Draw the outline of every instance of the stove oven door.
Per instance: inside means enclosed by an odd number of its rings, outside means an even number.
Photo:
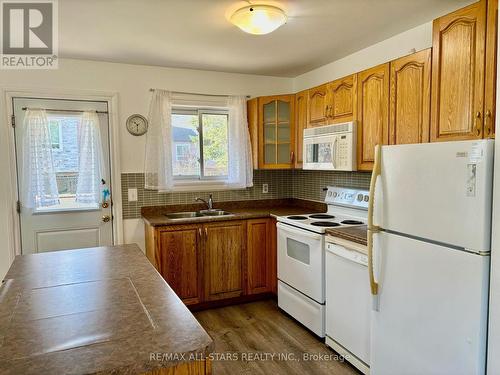
[[[321,304],[325,303],[324,280],[324,263],[325,259],[324,250],[324,236],[320,234],[301,229],[282,223],[277,223],[278,233],[278,279],[292,287],[312,299]]]

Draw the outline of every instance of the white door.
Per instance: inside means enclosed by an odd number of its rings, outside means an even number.
[[[104,163],[104,178],[101,182],[103,194],[107,190],[111,191],[107,102],[22,98],[13,98],[13,110],[15,117],[15,136],[20,204],[21,249],[23,254],[48,251],[113,245],[111,200],[110,196],[97,203],[77,203],[75,198],[77,181],[79,170],[79,152],[78,135],[82,112],[86,110],[97,111],[98,115]],[[56,176],[59,204],[38,208],[28,208],[22,193],[27,189],[22,177],[23,159],[24,153],[30,151],[24,149],[23,141],[25,134],[24,121],[27,108],[34,109],[45,109],[49,125],[53,169]]]
[[[377,375],[475,375],[484,374],[486,359],[486,333],[488,305],[489,257],[449,248],[392,234],[382,232],[375,235],[374,241],[376,278],[379,283],[378,309],[372,309],[371,332],[371,375]]]

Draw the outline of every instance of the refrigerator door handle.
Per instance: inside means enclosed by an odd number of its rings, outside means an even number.
[[[381,173],[380,158],[381,160],[381,146],[377,144],[375,147],[375,157],[372,175],[371,177],[370,186],[369,196],[368,215],[367,247],[368,253],[368,266],[370,285],[371,292],[374,296],[378,295],[378,284],[375,279],[374,275],[373,254],[373,237],[374,233],[378,233],[380,231],[380,227],[373,224],[374,207],[374,198],[376,183],[378,177]]]

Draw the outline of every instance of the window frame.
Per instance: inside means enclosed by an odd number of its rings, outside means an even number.
[[[198,160],[200,172],[200,175],[177,175],[173,174],[173,178],[176,184],[180,185],[183,184],[210,182],[217,183],[223,183],[228,180],[228,175],[218,176],[204,176],[204,155],[203,120],[203,115],[225,115],[227,118],[227,131],[229,136],[229,110],[225,108],[188,107],[175,106],[172,109],[172,115],[194,115],[198,116],[198,128],[199,140],[198,145],[200,153],[200,156]],[[227,149],[228,161],[229,159],[229,141],[226,145]],[[172,136],[171,144],[173,150],[175,145],[173,137]]]

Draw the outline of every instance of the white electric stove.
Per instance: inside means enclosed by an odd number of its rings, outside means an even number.
[[[325,202],[328,206],[327,212],[320,214],[296,215],[278,217],[278,306],[320,337],[325,337],[325,232],[328,228],[366,224],[368,205],[368,191],[336,187],[327,187]]]
[[[328,187],[325,199],[325,203],[329,206],[326,213],[319,213],[278,217],[278,221],[287,224],[313,232],[323,234],[327,228],[351,225],[361,225],[366,224],[369,196],[369,192],[364,190],[359,190],[336,187]]]

